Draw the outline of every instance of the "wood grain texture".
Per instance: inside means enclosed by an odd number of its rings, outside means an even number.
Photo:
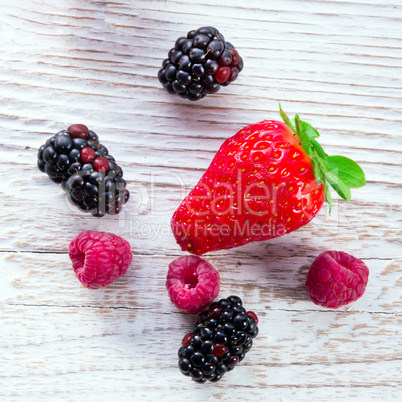
[[[402,168],[402,7],[397,1],[352,0],[192,1],[101,1],[67,0],[38,2],[33,0],[6,2],[0,0],[0,198],[3,202],[0,211],[0,399],[7,401],[48,401],[173,400],[180,398],[201,401],[230,400],[286,401],[335,400],[400,400],[402,379],[402,253]],[[278,101],[289,114],[298,113],[321,131],[321,143],[329,154],[341,154],[357,160],[366,173],[367,186],[354,190],[352,203],[337,200],[331,218],[325,209],[308,225],[281,238],[205,255],[221,274],[221,297],[238,293],[260,317],[260,333],[246,359],[219,383],[200,386],[183,377],[176,368],[176,355],[182,336],[191,328],[194,317],[178,312],[168,299],[164,287],[167,265],[182,253],[169,230],[170,217],[181,200],[202,175],[222,142],[247,124],[269,118],[278,120]],[[79,121],[94,130],[122,166],[132,197],[121,215],[94,219],[69,206],[61,189],[36,169],[36,150],[49,136]],[[156,79],[158,69],[178,36],[202,25],[216,25],[241,53],[246,66],[235,83],[194,104],[167,94]],[[70,240],[85,229],[109,231],[127,238],[135,256],[128,273],[108,288],[92,292],[81,286],[73,274],[67,252]],[[305,276],[313,259],[326,249],[340,249],[363,259],[371,271],[365,296],[350,305],[333,312],[312,304],[304,288]]]

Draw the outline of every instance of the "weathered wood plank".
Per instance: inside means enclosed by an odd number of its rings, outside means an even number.
[[[2,274],[2,292],[0,302],[22,305],[28,304],[41,305],[85,306],[142,309],[152,308],[163,312],[174,313],[178,310],[170,303],[165,288],[168,265],[176,256],[152,255],[138,255],[134,251],[134,259],[126,275],[107,288],[94,291],[88,290],[79,283],[72,269],[71,262],[67,254],[31,253],[0,253],[1,266],[5,268]],[[315,305],[310,301],[304,286],[306,275],[314,257],[293,257],[281,258],[264,255],[237,254],[239,255],[211,255],[206,258],[221,274],[221,298],[233,293],[238,294],[255,307],[263,317],[272,310],[312,311],[324,309]],[[401,287],[402,283],[402,260],[376,259],[365,260],[370,272],[369,283],[364,297],[342,310],[354,312],[369,312],[400,313],[402,309]]]
[[[240,365],[232,372],[227,374],[218,386],[198,386],[180,373],[176,366],[178,347],[192,320],[188,315],[162,312],[151,305],[144,309],[126,309],[79,307],[17,306],[3,305],[0,332],[2,339],[0,369],[1,396],[23,396],[26,392],[36,398],[50,396],[75,400],[96,395],[103,399],[114,394],[121,395],[124,400],[140,397],[148,401],[162,396],[174,401],[174,393],[191,396],[197,400],[232,399],[241,400],[250,396],[258,400],[274,400],[281,397],[303,399],[314,396],[332,399],[334,393],[349,397],[375,398],[381,395],[385,398],[397,397],[397,390],[401,383],[400,369],[401,353],[401,321],[399,316],[377,313],[364,313],[365,323],[361,323],[361,314],[354,312],[300,312],[296,318],[292,311],[269,311],[260,321],[261,334],[255,339],[254,346]]]

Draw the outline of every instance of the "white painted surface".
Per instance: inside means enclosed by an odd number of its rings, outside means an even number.
[[[234,400],[400,400],[402,380],[402,260],[401,245],[402,223],[401,203],[402,189],[402,5],[397,1],[261,1],[79,1],[1,1],[0,29],[0,167],[2,207],[0,211],[0,398],[5,401],[34,400],[103,401],[194,400],[199,401]],[[176,367],[176,353],[183,335],[190,329],[195,317],[178,312],[168,299],[164,287],[167,265],[181,253],[169,230],[170,217],[183,196],[197,182],[223,140],[247,124],[269,118],[278,119],[278,101],[290,115],[297,112],[319,129],[327,152],[352,157],[365,169],[368,185],[353,191],[352,203],[339,202],[330,219],[323,210],[313,222],[298,231],[275,240],[210,254],[205,257],[221,272],[221,297],[237,293],[260,318],[260,334],[244,362],[217,384],[198,385],[181,375]],[[66,203],[62,190],[36,169],[36,149],[51,135],[77,121],[95,130],[123,168],[132,196],[122,215],[97,219],[81,214]],[[215,25],[236,47],[245,60],[245,68],[235,83],[195,104],[166,94],[155,77],[162,61],[178,36],[202,25]],[[329,311],[310,302],[304,288],[305,275],[312,260],[325,249],[343,250],[364,259],[370,269],[369,286],[361,300],[337,311]],[[134,260],[126,275],[106,289],[90,291],[80,285],[72,271],[67,252],[69,241],[85,228],[117,233],[131,242]]]

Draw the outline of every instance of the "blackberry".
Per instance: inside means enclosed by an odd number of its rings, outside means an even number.
[[[191,333],[185,335],[178,353],[179,360],[178,365],[180,370],[184,375],[189,376],[197,382],[204,382],[208,380],[212,382],[219,381],[226,372],[232,370],[245,356],[252,346],[253,340],[258,334],[258,319],[254,312],[244,310],[240,297],[232,295],[227,298],[211,304],[208,309],[202,312]]]
[[[74,124],[67,129],[58,133],[38,149],[38,166],[41,171],[47,173],[51,180],[57,183],[61,183],[62,188],[66,191],[68,200],[84,212],[90,212],[93,216],[100,217],[107,213],[113,215],[120,212],[123,204],[127,202],[130,195],[126,187],[126,182],[123,178],[123,172],[116,162],[113,156],[109,155],[107,148],[100,144],[98,136],[84,125]]]
[[[72,204],[77,206],[82,212],[90,212],[93,216],[100,217],[106,214],[114,215],[120,213],[122,206],[129,200],[129,192],[126,188],[126,182],[123,178],[123,173],[121,168],[110,154],[103,157],[98,157],[91,161],[77,168],[76,172],[65,182],[61,184],[67,193],[67,197]]]
[[[40,147],[38,151],[38,159],[37,164],[40,171],[47,173],[50,179],[56,183],[60,183],[69,178],[76,169],[79,166],[98,156],[105,156],[109,154],[107,148],[100,144],[97,134],[81,124],[75,124],[70,126],[67,130],[62,130],[47,140],[45,144]]]
[[[208,94],[212,94],[218,92],[222,86],[226,86],[236,80],[243,67],[243,61],[234,47],[230,42],[226,42],[223,36],[216,28],[210,27],[202,27],[198,29],[190,31],[187,36],[178,38],[174,47],[168,52],[168,58],[163,61],[162,66],[158,73],[158,79],[164,87],[167,92],[171,94],[177,94],[181,97],[194,101],[198,100],[204,97]]]

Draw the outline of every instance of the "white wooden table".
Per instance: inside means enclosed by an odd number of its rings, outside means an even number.
[[[344,399],[361,401],[401,399],[402,371],[402,230],[402,2],[395,0],[342,0],[168,1],[1,0],[0,37],[0,200],[0,399],[6,401],[123,401],[180,400],[299,401]],[[223,140],[247,124],[266,119],[278,119],[278,101],[291,116],[297,112],[321,131],[322,143],[329,154],[342,154],[358,161],[367,175],[367,186],[353,191],[352,203],[338,202],[330,219],[323,209],[314,221],[299,230],[278,239],[205,255],[221,274],[221,297],[237,293],[260,317],[260,333],[244,361],[218,383],[200,385],[181,375],[177,367],[177,352],[183,335],[192,327],[195,317],[179,312],[169,300],[164,287],[168,263],[182,254],[169,229],[169,220],[177,205],[203,174]],[[94,130],[122,166],[132,197],[121,215],[95,219],[69,206],[62,190],[36,168],[36,150],[48,137],[74,123],[84,123]],[[236,83],[194,104],[165,93],[155,75],[177,37],[203,25],[214,25],[237,47],[246,64]],[[370,270],[369,284],[362,299],[336,311],[318,307],[310,301],[303,285],[309,265],[324,249],[342,250],[364,259]],[[82,287],[74,275],[67,252],[70,240],[84,229],[108,231],[128,239],[135,257],[128,273],[108,288],[92,291]]]

